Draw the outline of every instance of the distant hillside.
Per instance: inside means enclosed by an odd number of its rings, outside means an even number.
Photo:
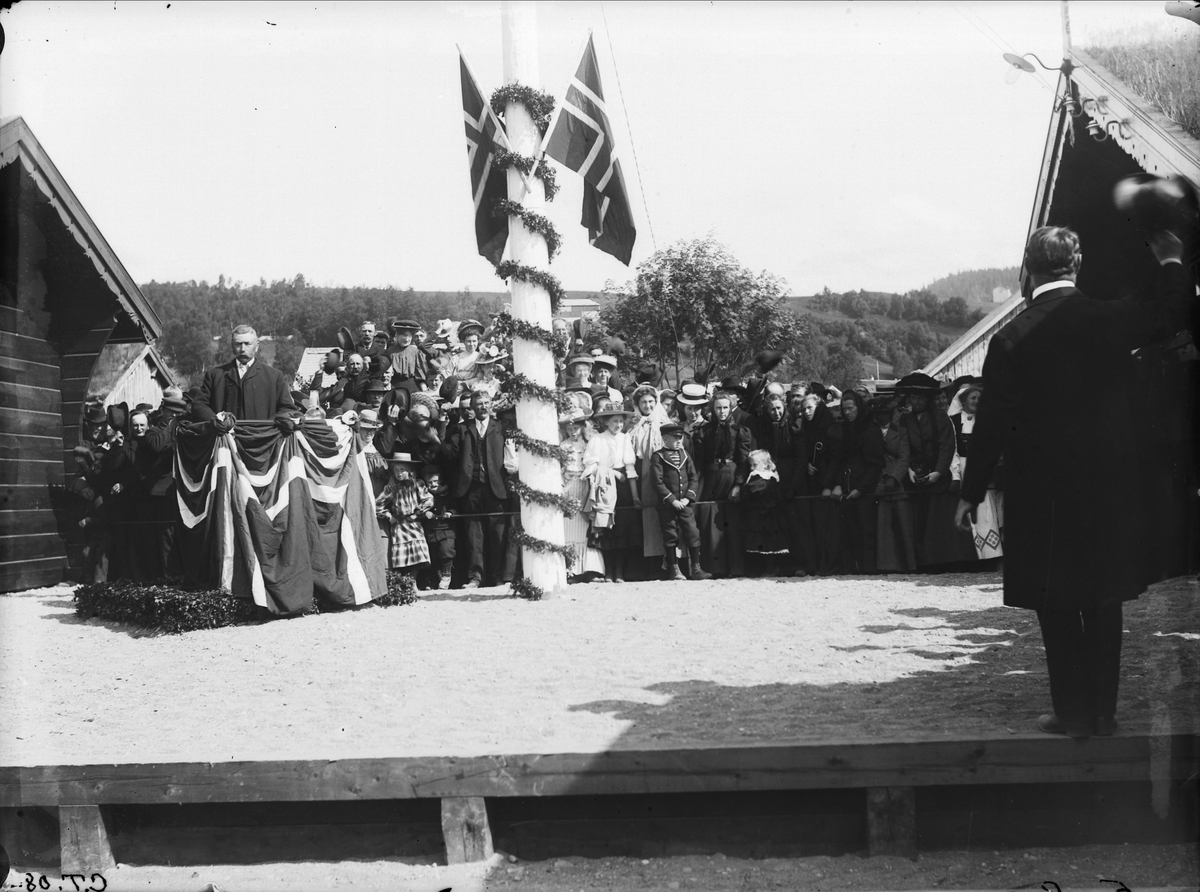
[[[961,271],[951,274],[929,284],[922,289],[931,293],[944,300],[953,297],[961,297],[971,304],[990,304],[993,299],[993,290],[999,286],[1007,287],[1013,294],[1019,292],[1019,267],[1008,267]]]

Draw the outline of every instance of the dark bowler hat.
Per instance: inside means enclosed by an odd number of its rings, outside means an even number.
[[[820,382],[814,381],[809,383],[808,388],[808,393],[818,397],[824,402],[828,397],[830,393],[829,389]]]
[[[380,353],[371,353],[368,358],[368,373],[371,378],[382,378],[391,367],[391,358],[388,354]]]
[[[106,423],[108,419],[103,406],[98,403],[92,403],[86,407],[84,415],[85,421],[90,424],[97,424]]]
[[[913,372],[901,378],[897,383],[895,388],[898,392],[917,393],[937,393],[941,388],[941,384],[933,377],[922,372]]]
[[[1190,232],[1198,224],[1198,203],[1197,192],[1188,180],[1178,174],[1162,177],[1144,173],[1124,178],[1115,185],[1113,192],[1114,204],[1140,228],[1149,232],[1168,230],[1180,235]]]
[[[898,400],[893,396],[877,396],[870,400],[869,405],[870,410],[875,413],[890,412],[894,411],[899,405]]]
[[[746,393],[746,388],[744,384],[739,378],[732,376],[728,376],[721,383],[720,389],[727,392],[742,394]]]
[[[661,425],[659,429],[661,435],[682,435],[684,432],[684,426],[674,422]]]
[[[781,351],[773,350],[763,350],[755,356],[755,362],[761,372],[764,374],[772,370],[782,362],[784,355]]]
[[[344,354],[354,353],[356,348],[356,343],[352,334],[348,328],[344,326],[339,328],[336,337],[339,347]]]
[[[459,379],[455,376],[450,376],[443,381],[439,389],[439,396],[442,401],[451,401],[457,398],[460,385]]]
[[[382,378],[374,378],[369,381],[365,391],[370,392],[377,392],[384,393],[388,391],[388,386]]]

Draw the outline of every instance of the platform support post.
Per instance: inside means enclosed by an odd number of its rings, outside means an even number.
[[[59,805],[61,864],[60,872],[65,873],[83,873],[88,874],[110,870],[116,866],[109,842],[107,831],[99,805]]]
[[[484,797],[448,797],[441,799],[441,817],[448,864],[468,863],[488,860],[494,853],[493,845]]]
[[[915,791],[913,787],[872,787],[867,789],[867,814],[868,852],[870,856],[883,855],[895,855],[914,858],[916,854],[916,826]]]

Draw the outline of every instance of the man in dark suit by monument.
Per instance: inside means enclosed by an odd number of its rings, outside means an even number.
[[[257,361],[258,337],[254,329],[247,325],[239,325],[232,332],[232,343],[234,359],[205,373],[199,397],[192,405],[192,417],[202,421],[213,421],[218,428],[229,431],[233,421],[273,420],[290,427],[298,416],[284,374]]]
[[[458,500],[459,512],[466,515],[497,514],[505,511],[508,492],[504,475],[516,472],[516,451],[506,442],[501,424],[491,413],[491,397],[484,391],[476,391],[470,397],[471,418],[452,427],[442,447],[442,453],[454,466],[452,496]],[[466,517],[467,533],[468,589],[485,583],[494,584],[502,569],[507,518],[502,516]]]
[[[1181,239],[1164,230],[1150,237],[1150,247],[1160,264],[1154,299],[1089,300],[1074,285],[1082,260],[1078,235],[1063,227],[1043,227],[1032,234],[1025,251],[1029,306],[991,339],[983,369],[984,387],[956,517],[957,526],[966,530],[975,507],[981,502],[1002,452],[1005,461],[1004,604],[1036,610],[1045,646],[1053,712],[1037,719],[1040,730],[1077,737],[1115,733],[1122,629],[1122,601],[1136,599],[1145,588],[1146,525],[1139,518],[1140,493],[1132,407],[1131,350],[1185,327],[1196,293],[1183,264]]]

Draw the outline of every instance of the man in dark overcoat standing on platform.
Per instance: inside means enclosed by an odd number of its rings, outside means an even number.
[[[282,372],[257,361],[258,337],[254,329],[247,325],[239,325],[233,330],[232,339],[234,359],[205,373],[199,398],[192,403],[193,418],[203,421],[217,421],[219,427],[225,430],[231,429],[230,415],[237,420],[289,420],[296,417],[296,411],[287,382]]]
[[[1004,604],[1037,611],[1046,653],[1053,712],[1037,719],[1040,730],[1077,737],[1115,733],[1122,630],[1122,601],[1135,599],[1147,588],[1145,527],[1138,515],[1140,496],[1132,409],[1131,350],[1184,327],[1196,293],[1183,264],[1181,240],[1165,231],[1151,237],[1150,246],[1160,263],[1154,299],[1089,300],[1074,285],[1082,260],[1078,235],[1062,227],[1042,227],[1031,235],[1025,253],[1027,308],[991,338],[983,369],[983,390],[955,522],[964,530],[985,492],[1002,452],[1005,461]]]
[[[470,398],[471,418],[452,427],[442,447],[442,454],[454,467],[451,495],[458,500],[459,513],[469,515],[496,515],[506,511],[507,488],[504,474],[516,471],[515,451],[507,444],[501,422],[492,416],[490,396],[484,391],[475,391]],[[468,578],[466,588],[473,588],[485,583],[495,584],[502,569],[507,516],[473,517],[466,518]]]

